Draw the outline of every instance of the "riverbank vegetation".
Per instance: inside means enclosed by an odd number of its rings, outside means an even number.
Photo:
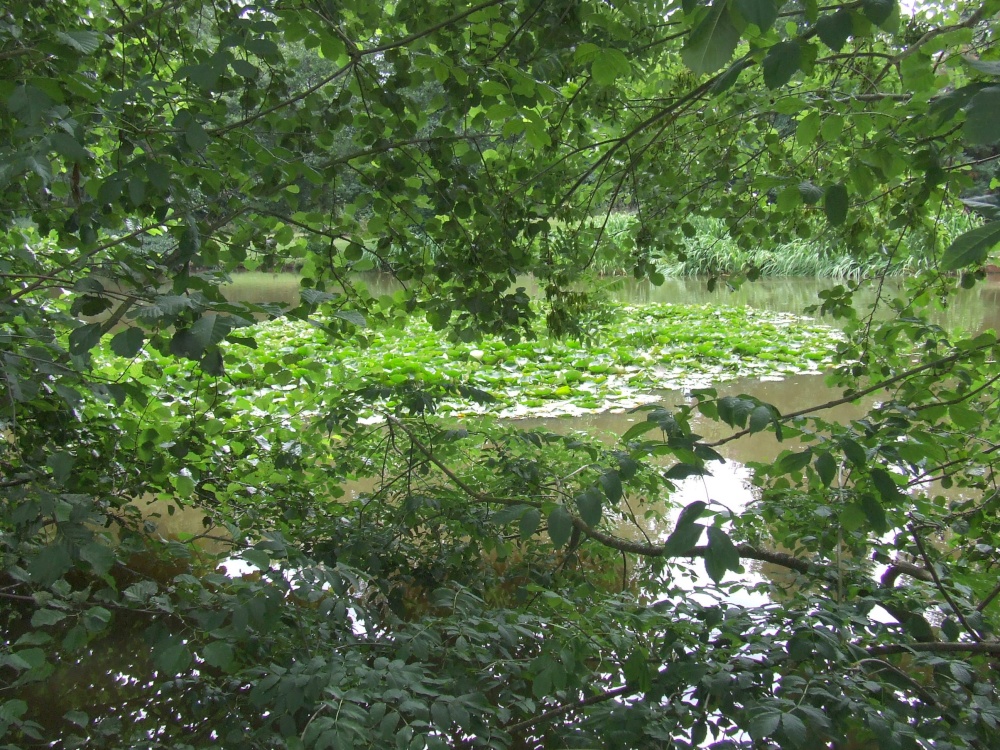
[[[982,280],[1000,237],[995,167],[1000,143],[1000,2],[861,2],[509,0],[389,2],[9,0],[0,12],[0,735],[4,747],[525,749],[576,748],[982,750],[1000,745],[998,514],[1000,344],[994,331],[949,330],[931,315]],[[742,309],[609,304],[593,274],[622,270],[657,287],[683,263],[735,288],[772,269],[845,269],[845,278],[811,300],[817,320]],[[820,368],[812,405],[791,409],[714,387],[728,375],[775,376]],[[618,439],[529,428],[504,416],[620,408],[643,401]],[[256,266],[297,269],[297,294],[286,303],[224,295],[232,274]],[[712,489],[711,474],[737,439],[762,445],[745,500]],[[358,274],[379,268],[393,283],[377,290]]]

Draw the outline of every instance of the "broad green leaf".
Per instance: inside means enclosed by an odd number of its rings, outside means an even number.
[[[741,36],[733,24],[729,15],[727,3],[722,0],[716,0],[705,17],[692,31],[681,52],[683,61],[693,72],[700,75],[713,73],[726,65],[732,57]]]
[[[64,544],[56,543],[43,548],[32,557],[28,563],[27,569],[32,581],[42,586],[50,585],[67,573],[72,568],[72,560]]]
[[[90,31],[66,31],[55,34],[59,40],[81,53],[86,54],[90,54],[96,51],[100,46],[102,35],[96,32]]]
[[[548,533],[555,547],[559,547],[564,546],[569,540],[571,536],[573,526],[572,517],[567,509],[563,506],[559,505],[548,515]]]
[[[185,130],[185,140],[192,150],[199,152],[205,149],[209,142],[209,135],[201,124],[196,119],[192,118],[189,121]]]
[[[860,504],[856,503],[850,503],[841,507],[838,513],[838,520],[845,531],[851,532],[862,528],[868,520],[868,515]]]
[[[845,121],[841,115],[831,114],[824,117],[821,127],[821,134],[824,140],[830,142],[837,142],[843,133]]]
[[[66,613],[61,611],[44,608],[37,610],[31,615],[31,627],[42,627],[55,624],[63,620],[67,617]]]
[[[212,641],[205,646],[202,650],[202,656],[208,664],[224,671],[228,670],[232,664],[234,657],[234,651],[231,645],[224,641]]]
[[[862,11],[867,18],[877,26],[880,26],[890,19],[894,13],[899,9],[896,0],[862,0]]]
[[[949,417],[955,425],[964,430],[973,430],[979,428],[982,424],[984,418],[982,414],[975,410],[961,404],[954,404],[949,407]]]
[[[941,263],[942,270],[953,271],[985,262],[990,252],[1000,241],[1000,221],[994,221],[964,233],[954,240],[944,253]]]
[[[770,708],[765,709],[761,708],[756,708],[748,711],[750,720],[747,729],[749,733],[754,739],[759,741],[771,736],[777,731],[781,723],[782,716],[781,712]]]
[[[591,487],[576,498],[576,503],[581,519],[589,526],[593,527],[599,524],[602,514],[602,503],[603,497],[601,492],[595,487]]]
[[[810,147],[815,141],[820,130],[821,122],[820,114],[816,111],[812,111],[800,120],[796,128],[796,139],[799,144],[806,147]]]
[[[751,433],[759,432],[767,428],[775,418],[770,406],[764,405],[759,405],[750,413],[749,422],[749,429]]]
[[[804,747],[807,745],[808,733],[807,728],[804,722],[792,713],[784,713],[781,718],[781,723],[782,729],[796,747]]]
[[[889,473],[884,469],[875,467],[871,469],[870,475],[873,483],[884,501],[891,504],[897,503],[905,497],[897,484]]]
[[[360,312],[352,310],[339,310],[333,313],[334,317],[339,318],[348,322],[359,328],[363,328],[367,327],[367,322],[364,316]]]
[[[595,84],[606,86],[613,84],[618,78],[627,77],[631,72],[631,64],[625,54],[618,49],[604,48],[596,54],[591,65],[591,71]]]
[[[48,456],[46,460],[46,465],[52,469],[53,477],[59,485],[65,485],[70,477],[75,460],[71,454],[65,451],[58,451]]]
[[[838,226],[842,224],[846,221],[848,210],[848,194],[846,185],[841,183],[828,186],[825,191],[824,196],[824,212],[830,225],[834,226]]]
[[[171,678],[182,675],[192,663],[192,654],[186,645],[182,643],[168,643],[170,645],[157,644],[152,651],[153,660],[156,667],[163,677]]]
[[[735,0],[735,6],[743,18],[749,23],[755,24],[762,31],[769,30],[778,16],[778,6],[776,0]]]
[[[963,131],[966,142],[975,145],[991,145],[1000,141],[1000,86],[993,86],[981,90],[972,98]]]
[[[848,460],[855,466],[860,467],[864,467],[867,462],[867,455],[865,450],[861,445],[851,438],[843,437],[837,440]]]
[[[110,611],[104,607],[94,606],[87,609],[81,617],[81,621],[88,632],[95,633],[103,631],[108,626],[111,621],[112,616]]]
[[[91,158],[91,154],[84,148],[76,138],[64,132],[58,131],[51,135],[49,141],[52,149],[70,161],[77,162],[85,162]]]
[[[617,503],[623,495],[623,489],[621,479],[618,471],[610,470],[605,472],[599,477],[599,481],[609,501],[613,504]]]
[[[736,84],[742,72],[750,66],[750,61],[746,58],[738,61],[719,77],[712,86],[711,91],[711,95],[720,95]]]
[[[710,578],[717,583],[721,581],[727,571],[740,572],[740,558],[738,550],[726,533],[715,526],[709,526],[707,530],[708,543],[705,556],[705,565],[706,571]]]
[[[884,534],[888,529],[888,523],[884,508],[871,494],[865,493],[861,495],[860,504],[861,508],[865,515],[871,528],[878,534]]]
[[[88,714],[82,711],[72,710],[67,712],[62,716],[65,720],[81,728],[88,726],[90,720]]]
[[[824,487],[829,487],[832,483],[836,475],[837,469],[837,462],[830,453],[821,453],[815,458],[814,466],[821,481]]]
[[[536,532],[540,523],[541,515],[540,511],[536,508],[530,508],[521,515],[519,522],[519,535],[522,541],[524,541],[532,537]]]
[[[694,523],[703,513],[707,507],[707,503],[703,501],[693,501],[684,508],[679,515],[675,525],[675,529]]]
[[[704,525],[696,523],[687,523],[677,527],[668,537],[663,546],[663,557],[669,557],[680,556],[690,551],[697,543],[705,529]]]
[[[110,344],[112,350],[116,355],[126,358],[131,358],[136,356],[142,348],[145,339],[145,335],[141,328],[133,327],[129,327],[119,332],[111,339]]]
[[[789,452],[780,457],[776,464],[777,470],[782,473],[791,473],[799,471],[808,465],[812,459],[812,452],[810,448],[804,451],[796,453]]]
[[[103,325],[100,323],[91,323],[78,327],[71,332],[69,338],[69,349],[70,353],[77,356],[84,355],[98,344],[101,338]]]
[[[821,41],[837,53],[842,49],[853,32],[853,23],[850,12],[842,8],[834,13],[824,15],[818,19],[816,25],[817,33]]]
[[[975,70],[982,73],[993,76],[1000,76],[1000,61],[992,60],[983,60],[972,57],[968,55],[963,55],[962,58],[964,62]]]
[[[799,195],[802,196],[802,202],[809,206],[820,202],[823,198],[823,189],[819,185],[815,185],[807,180],[803,180],[799,185]]]
[[[94,573],[99,576],[103,575],[109,571],[115,561],[115,553],[110,547],[99,541],[92,541],[83,546],[80,550],[80,558],[85,562],[89,563]]]
[[[766,86],[771,89],[775,89],[785,85],[798,70],[802,59],[802,50],[800,44],[795,40],[780,42],[771,47],[763,61],[763,76]]]

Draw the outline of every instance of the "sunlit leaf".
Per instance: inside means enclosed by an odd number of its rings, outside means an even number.
[[[730,19],[727,2],[717,0],[713,4],[708,13],[691,33],[681,53],[684,62],[695,74],[705,74],[712,73],[726,65],[732,57],[741,36]]]

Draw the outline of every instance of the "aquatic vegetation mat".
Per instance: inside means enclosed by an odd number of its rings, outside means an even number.
[[[364,392],[366,405],[374,401],[390,408],[403,402],[456,415],[487,412],[503,417],[574,415],[629,408],[658,400],[660,391],[702,387],[739,377],[774,378],[823,370],[830,363],[838,335],[835,330],[804,317],[744,308],[691,305],[649,304],[612,307],[607,322],[590,330],[587,341],[551,338],[538,332],[536,338],[511,344],[493,336],[471,343],[453,342],[422,320],[413,320],[403,328],[359,329],[352,338],[331,340],[320,328],[305,321],[280,319],[244,329],[256,342],[256,349],[232,343],[226,344],[226,380],[217,387],[234,391],[231,395],[249,398],[259,410],[275,400],[296,401],[298,391]],[[193,366],[143,351],[129,368],[132,376],[196,377]],[[108,367],[120,370],[120,360],[105,359]],[[378,418],[368,405],[362,419]]]

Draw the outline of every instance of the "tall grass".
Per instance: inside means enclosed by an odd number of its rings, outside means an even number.
[[[846,249],[837,235],[820,226],[815,237],[779,243],[761,242],[750,248],[741,248],[730,235],[723,220],[694,216],[688,221],[695,229],[694,236],[682,239],[683,258],[663,257],[658,259],[659,270],[666,276],[684,276],[746,273],[752,270],[763,277],[802,276],[844,278],[860,278],[875,272],[902,275],[914,272],[940,254],[940,250],[960,234],[979,225],[979,219],[963,211],[950,210],[927,220],[925,227],[910,233],[897,250],[876,253],[860,258]],[[629,274],[635,261],[635,237],[639,229],[638,218],[626,212],[609,215],[592,267],[593,272],[603,275]]]

